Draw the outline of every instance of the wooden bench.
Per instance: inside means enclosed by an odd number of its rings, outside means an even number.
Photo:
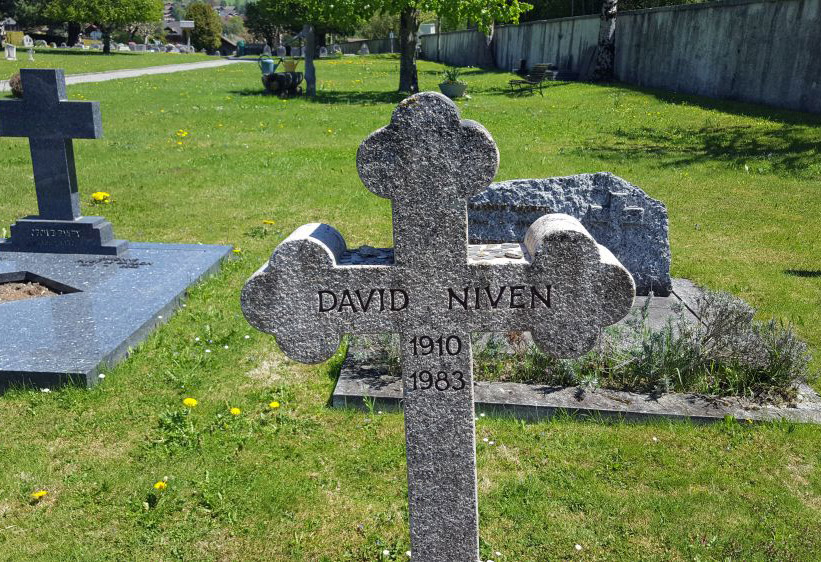
[[[548,63],[542,63],[534,66],[524,79],[518,79],[510,80],[509,83],[512,93],[517,91],[521,92],[525,90],[532,92],[537,88],[542,96],[543,83],[547,80],[554,80],[557,73],[555,65]]]

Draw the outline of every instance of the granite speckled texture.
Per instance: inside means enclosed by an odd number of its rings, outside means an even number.
[[[478,511],[476,483],[471,331],[530,331],[542,350],[564,358],[582,354],[594,345],[599,328],[616,322],[629,312],[636,288],[631,277],[606,248],[599,246],[574,217],[557,214],[541,217],[531,225],[521,243],[489,256],[470,251],[467,236],[467,200],[490,184],[498,167],[499,152],[489,133],[478,123],[460,120],[455,104],[438,93],[421,93],[402,101],[394,112],[390,124],[369,136],[361,145],[356,159],[360,177],[371,192],[393,200],[394,251],[374,249],[350,253],[340,233],[326,224],[304,224],[277,247],[269,261],[246,283],[241,296],[244,315],[255,328],[275,335],[280,347],[290,358],[307,363],[326,360],[337,350],[343,334],[398,333],[400,338],[406,434],[411,545],[414,561],[474,561],[478,559]]]
[[[127,249],[127,242],[114,239],[112,224],[100,217],[81,217],[72,138],[99,139],[102,135],[102,124],[99,102],[67,101],[64,72],[60,69],[21,69],[21,77],[24,93],[22,100],[0,100],[0,136],[28,137],[39,210],[39,215],[26,217],[11,226],[11,239],[0,242],[0,252],[86,253],[91,254],[118,255]]]
[[[638,187],[610,173],[596,173],[554,178],[512,180],[492,184],[485,190],[471,198],[469,205],[469,235],[471,243],[495,243],[518,242],[535,219],[547,213],[565,213],[577,218],[598,243],[608,248],[634,277],[639,295],[646,295],[651,291],[660,296],[669,296],[671,288],[670,267],[671,257],[668,236],[668,216],[664,204],[650,197]]]
[[[68,287],[76,292],[47,297],[0,303],[0,388],[17,385],[51,388],[68,383],[90,386],[97,382],[97,374],[107,366],[120,360],[158,325],[166,321],[179,304],[188,287],[218,268],[221,261],[231,253],[231,246],[148,244],[133,243],[128,251],[118,257],[90,255],[29,253],[0,253],[0,283],[25,278],[42,281],[63,291]]]

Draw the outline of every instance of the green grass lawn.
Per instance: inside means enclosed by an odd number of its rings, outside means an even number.
[[[18,46],[16,62],[0,59],[0,79],[5,80],[21,68],[63,68],[67,75],[113,70],[137,68],[211,60],[217,58],[201,54],[193,54],[187,55],[164,53],[113,52],[108,56],[99,51],[86,51],[70,49],[63,49],[35,48],[35,62],[28,61],[28,50]]]
[[[232,243],[243,251],[219,276],[194,289],[186,306],[93,390],[11,391],[0,397],[0,559],[379,560],[384,548],[400,561],[408,547],[402,414],[367,414],[326,407],[341,356],[324,366],[303,366],[285,359],[270,337],[254,332],[240,315],[239,292],[245,280],[295,227],[313,220],[336,225],[350,244],[390,245],[390,204],[364,189],[355,170],[356,147],[367,134],[388,122],[394,103],[398,61],[383,56],[318,62],[320,93],[315,101],[260,96],[259,70],[251,64],[69,87],[69,98],[101,101],[105,135],[101,141],[75,141],[80,189],[87,203],[93,190],[111,191],[114,203],[85,211],[109,217],[119,237],[142,241]],[[775,315],[793,322],[817,355],[821,348],[821,117],[612,85],[556,84],[540,95],[511,98],[503,93],[508,74],[467,72],[472,100],[460,102],[464,117],[483,122],[500,146],[500,180],[611,170],[667,203],[675,275],[742,296],[760,309],[762,318]],[[496,560],[600,559],[695,560],[816,560],[821,549],[821,428],[792,424],[698,426],[685,423],[614,424],[563,419],[531,424],[482,417],[477,425],[482,556]],[[24,139],[0,139],[0,228],[36,209],[28,149]],[[421,63],[421,88],[435,90],[441,66]],[[185,415],[184,397],[195,397],[200,404]],[[34,505],[28,496],[41,488],[49,493]],[[157,492],[152,485],[167,476],[167,490]]]

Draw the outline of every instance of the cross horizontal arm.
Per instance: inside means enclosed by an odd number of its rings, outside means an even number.
[[[95,139],[102,137],[102,122],[99,102],[61,101],[55,106],[43,107],[24,101],[8,100],[0,102],[0,136],[39,138],[61,138],[65,139],[76,138]]]
[[[278,247],[269,265],[250,280],[243,292],[243,309],[254,327],[276,335],[281,348],[290,356],[304,362],[322,362],[335,352],[343,334],[403,333],[422,325],[445,333],[455,325],[468,332],[532,331],[537,344],[559,356],[576,356],[588,350],[595,341],[599,328],[621,318],[632,303],[633,287],[630,276],[608,251],[604,254],[576,220],[564,215],[536,222],[531,229],[529,254],[517,259],[504,259],[468,264],[453,270],[436,270],[386,265],[338,266],[345,244],[338,232],[325,225],[309,225],[298,230]],[[621,289],[609,292],[624,297],[605,302],[603,291],[612,284]]]

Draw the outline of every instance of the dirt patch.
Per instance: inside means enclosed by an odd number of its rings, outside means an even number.
[[[0,284],[0,303],[5,302],[16,301],[34,298],[53,296],[60,294],[52,290],[45,286],[35,282],[12,282]]]

